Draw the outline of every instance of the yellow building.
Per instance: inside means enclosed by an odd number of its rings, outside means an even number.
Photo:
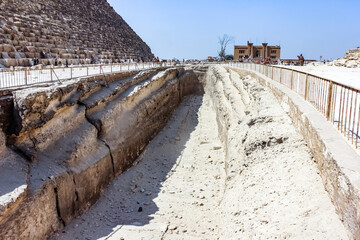
[[[244,58],[254,58],[252,59],[261,58],[265,58],[269,57],[273,59],[274,60],[276,60],[280,58],[280,46],[269,46],[268,43],[262,43],[262,46],[254,46],[252,42],[251,44],[248,40],[247,45],[247,46],[234,45],[234,60],[238,60]]]

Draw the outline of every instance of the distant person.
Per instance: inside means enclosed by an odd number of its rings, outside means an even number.
[[[68,67],[69,63],[68,64],[68,59],[66,59],[65,62],[65,66]]]
[[[43,49],[40,53],[40,55],[42,59],[46,58],[46,54],[44,50]]]
[[[300,56],[298,56],[299,61],[300,65],[300,66],[304,66],[304,61],[305,61],[303,56],[301,53]]]
[[[54,66],[58,66],[58,62],[57,58],[55,58],[54,65]]]

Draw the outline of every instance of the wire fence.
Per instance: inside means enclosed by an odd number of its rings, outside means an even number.
[[[286,86],[302,96],[305,100],[309,102],[331,122],[357,149],[360,143],[359,129],[360,119],[360,103],[359,90],[349,86],[307,73],[291,69],[274,66],[249,63],[244,63],[230,62],[230,66],[258,72]]]
[[[45,67],[38,66],[29,68],[13,69],[4,69],[0,70],[0,89],[19,87],[42,83],[46,83],[50,82],[61,81],[83,77],[97,75],[127,71],[136,70],[141,70],[153,68],[157,67],[172,66],[176,63],[173,62],[146,62],[142,63],[128,63],[106,64],[90,65],[86,65],[63,67],[55,67],[51,66]]]

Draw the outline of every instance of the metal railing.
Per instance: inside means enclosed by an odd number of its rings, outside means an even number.
[[[250,63],[244,63],[230,62],[230,66],[258,72],[286,86],[302,96],[305,100],[309,102],[320,112],[357,148],[360,143],[359,129],[360,119],[360,90],[354,88],[334,81],[311,74],[288,68],[266,65]]]
[[[175,64],[172,62],[147,62],[143,63],[123,63],[88,65],[80,65],[65,67],[55,67],[51,66],[45,67],[38,66],[29,68],[11,69],[0,69],[0,89],[8,88],[21,87],[35,84],[53,82],[57,81],[61,81],[78,78],[95,75],[100,75],[110,73],[114,73],[126,71],[147,69],[164,66],[172,66]]]

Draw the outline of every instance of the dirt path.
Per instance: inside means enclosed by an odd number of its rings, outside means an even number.
[[[169,123],[149,145],[137,161],[137,165],[115,179],[100,199],[87,213],[75,220],[60,233],[55,234],[51,239],[347,239],[344,228],[339,220],[323,186],[315,164],[304,142],[294,128],[289,118],[273,96],[256,81],[250,78],[241,78],[238,73],[218,66],[208,71],[204,96],[195,96],[186,99],[177,110]]]

